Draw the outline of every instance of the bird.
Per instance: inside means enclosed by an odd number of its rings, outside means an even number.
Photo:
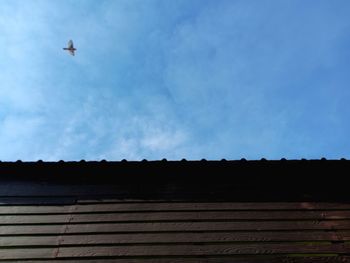
[[[73,41],[71,40],[68,41],[68,46],[67,48],[63,48],[63,50],[65,50],[69,51],[70,54],[74,56],[75,55],[75,51],[78,49],[74,48]]]

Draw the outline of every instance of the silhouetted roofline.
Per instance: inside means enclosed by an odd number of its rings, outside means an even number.
[[[55,161],[44,161],[40,159],[36,161],[25,161],[21,160],[11,161],[4,161],[0,160],[0,163],[87,163],[119,163],[130,162],[134,163],[147,162],[207,162],[205,161],[212,162],[247,162],[245,161],[252,162],[257,162],[261,161],[262,162],[266,161],[271,162],[278,162],[289,161],[287,162],[296,161],[347,161],[347,159],[345,158],[332,159],[328,159],[324,157],[316,159],[308,159],[304,158],[298,159],[288,159],[284,158],[278,159],[268,159],[264,158],[258,159],[253,159],[247,160],[246,158],[236,159],[224,159],[226,158],[221,159],[209,160],[205,159],[195,160],[191,159],[189,160],[184,158],[180,160],[169,160],[165,158],[158,160],[149,160],[145,159],[139,160],[129,160],[125,159],[119,160],[109,161],[105,159],[99,160],[87,160],[83,159],[79,160],[73,160],[67,161],[63,160]]]
[[[117,195],[122,198],[164,199],[179,200],[247,200],[256,201],[267,200],[282,201],[305,200],[324,201],[339,200],[350,200],[347,181],[350,170],[350,161],[346,160],[262,160],[255,161],[240,160],[234,161],[202,161],[148,161],[88,162],[84,161],[74,162],[0,162],[0,193],[4,196],[40,195],[45,196],[53,196],[65,194],[70,196],[93,195]]]
[[[152,173],[152,177],[157,176],[170,176],[174,175],[177,177],[186,176],[187,178],[193,176],[197,177],[197,173],[211,177],[214,171],[216,176],[231,176],[234,174],[248,176],[257,176],[256,173],[262,175],[267,178],[269,174],[272,175],[283,171],[284,176],[290,175],[294,176],[305,175],[305,172],[311,172],[308,176],[312,177],[316,172],[321,179],[321,173],[332,172],[336,170],[338,174],[343,174],[343,171],[350,169],[350,160],[343,159],[339,160],[327,160],[323,158],[315,160],[288,160],[284,159],[278,160],[268,160],[264,159],[258,160],[247,160],[245,159],[228,161],[224,159],[219,161],[210,161],[204,160],[188,161],[184,159],[180,161],[168,161],[165,159],[158,161],[149,161],[145,160],[139,161],[129,161],[125,160],[119,161],[87,161],[83,160],[79,161],[74,161],[42,162],[44,161],[28,162],[17,161],[15,162],[0,162],[0,176],[4,176],[12,174],[29,176],[29,174],[33,176],[38,175],[58,174],[62,177],[67,173],[75,173],[74,177],[81,175],[85,176],[96,174],[100,176],[108,176],[113,175],[113,177],[126,175],[143,176]],[[161,175],[157,173],[165,173]]]

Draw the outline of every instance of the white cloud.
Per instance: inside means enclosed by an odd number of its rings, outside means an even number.
[[[159,151],[164,152],[169,154],[169,152],[170,152],[180,145],[184,143],[186,139],[186,137],[184,133],[180,131],[170,131],[165,130],[165,131],[158,128],[153,128],[155,129],[148,130],[145,134],[143,138],[141,140],[141,145],[147,149],[151,151]]]

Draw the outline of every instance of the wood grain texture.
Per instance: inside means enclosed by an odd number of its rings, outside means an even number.
[[[193,245],[183,245],[161,246],[157,245],[147,246],[108,246],[104,247],[96,246],[68,247],[60,247],[59,249],[51,248],[32,248],[8,249],[0,252],[0,260],[17,259],[40,259],[69,258],[127,257],[141,257],[145,256],[149,257],[168,256],[223,256],[246,255],[268,255],[275,254],[279,255],[284,254],[327,254],[331,253],[342,254],[347,254],[350,249],[350,245],[339,244],[325,245],[290,244],[287,245],[283,244],[235,245],[207,245],[203,246]]]
[[[79,214],[69,213],[67,209],[67,212],[62,214],[37,214],[33,215],[27,214],[0,215],[0,225],[12,224],[64,223],[69,221],[73,223],[113,222],[127,222],[172,221],[217,221],[224,220],[228,221],[237,220],[313,220],[350,219],[350,211],[307,211],[303,212],[299,211],[261,211],[257,212],[251,211],[247,212],[225,211],[180,212],[146,212],[124,213],[101,213]]]
[[[74,205],[43,205],[37,204],[39,205],[23,205],[19,206],[13,205],[0,206],[0,216],[5,215],[32,214],[45,214],[60,213],[64,214],[66,213],[70,213],[74,211],[75,207]]]
[[[278,230],[321,230],[350,229],[350,220],[329,220],[325,221],[265,221],[249,222],[245,221],[239,222],[169,222],[129,223],[109,223],[69,224],[33,225],[0,225],[0,235],[36,234],[53,234],[62,233],[62,228],[67,233],[98,233],[121,232],[183,232],[187,231],[191,232],[198,231],[245,231]]]
[[[311,211],[315,210],[332,211],[346,210],[350,211],[350,203],[309,203],[311,202],[277,203],[270,202],[266,203],[249,203],[221,202],[204,203],[184,202],[171,202],[167,203],[161,202],[144,202],[140,203],[136,202],[132,202],[110,203],[101,201],[101,203],[89,204],[81,203],[77,205],[64,205],[65,203],[58,205],[43,205],[40,203],[37,205],[0,205],[0,214],[16,214],[59,213],[79,213],[102,212],[137,212],[170,211],[219,211],[223,210],[238,211],[236,210],[243,211],[258,210],[267,211],[276,210],[280,212],[286,210],[292,210]],[[54,203],[54,200],[48,200],[48,202]],[[60,203],[60,198],[55,201]],[[70,199],[64,200],[68,202]]]
[[[327,229],[331,230],[336,229],[350,229],[350,220],[343,221],[339,220],[334,221],[330,220],[328,221],[272,221],[250,222],[245,221],[239,222],[180,222],[174,223],[170,222],[158,223],[138,223],[92,224],[84,224],[68,225],[67,230],[68,233],[95,232],[145,232],[154,231],[158,232],[165,231],[234,231],[253,230],[257,231],[264,230],[308,230]]]
[[[200,203],[187,203],[184,202],[180,203],[129,203],[123,204],[119,203],[115,204],[104,203],[93,205],[84,205],[76,206],[75,212],[110,211],[172,211],[195,210],[205,210],[203,211],[212,210],[344,210],[342,209],[350,210],[350,203],[312,203],[308,202],[280,203],[269,202],[261,203],[257,202],[253,203],[249,202],[244,203],[226,202]]]
[[[128,211],[135,207],[137,211],[145,209],[154,208],[164,210],[217,210],[215,209],[224,210],[296,210],[350,210],[350,202],[275,202],[229,202],[225,201],[215,202],[192,202],[188,201],[178,202],[164,199],[163,201],[158,199],[156,200],[128,199],[78,199],[76,204],[87,206],[92,205],[96,205],[100,206],[104,204],[111,205],[120,205],[129,206]],[[118,209],[123,211],[125,209]]]
[[[67,235],[35,236],[4,236],[0,238],[0,247],[33,246],[47,246],[68,245],[111,244],[133,244],[184,243],[211,243],[244,242],[284,242],[329,241],[350,241],[349,231],[326,232],[324,231],[298,231],[294,232],[286,231],[284,232],[257,232],[209,233],[145,233],[121,234]]]
[[[14,247],[22,247],[31,246],[29,247],[38,246],[57,246],[60,244],[61,238],[59,235],[52,235],[50,236],[4,236],[0,237],[0,248],[3,247],[13,248]],[[83,238],[83,236],[78,236],[77,239]]]
[[[72,216],[72,222],[93,222],[100,221],[98,222],[109,221],[114,222],[123,221],[177,221],[179,220],[184,221],[201,220],[199,221],[222,220],[300,220],[323,219],[350,219],[350,211],[272,211],[261,211],[257,212],[253,211],[246,212],[228,211],[204,211],[200,212],[163,212],[141,213],[124,213],[92,214],[80,214]]]
[[[158,233],[155,234],[151,233],[117,234],[77,235],[66,235],[61,237],[61,244],[69,245],[76,244],[102,244],[107,243],[111,244],[146,243],[198,243],[221,242],[275,242],[312,241],[346,241],[350,240],[349,231],[326,232],[322,231],[305,231],[293,232],[288,231],[284,232],[241,232],[227,233],[223,232],[217,233]]]
[[[324,245],[292,244],[259,244],[249,245],[251,244],[237,245],[232,244],[228,245],[207,245],[203,246],[197,245],[183,245],[161,246],[157,245],[147,246],[119,246],[97,247],[86,246],[77,248],[65,247],[61,247],[56,257],[87,257],[110,256],[189,256],[187,255],[196,256],[235,255],[247,254],[251,255],[262,254],[292,254],[313,253],[317,254],[324,253],[333,253],[342,254],[349,253],[350,249],[350,245],[340,244]]]
[[[30,259],[51,259],[55,258],[57,250],[58,249],[52,248],[22,248],[20,249],[2,249],[0,252],[0,260],[4,260],[15,259],[19,260]]]
[[[60,223],[68,223],[69,219],[72,218],[70,214],[61,214],[57,215],[15,215],[7,216],[1,215],[0,218],[0,225],[6,225],[25,224],[46,224],[51,223],[55,224]]]
[[[42,234],[54,235],[57,234],[64,233],[65,229],[66,229],[66,225],[17,225],[13,226],[0,226],[0,236],[3,235],[20,235],[27,234],[25,235]]]

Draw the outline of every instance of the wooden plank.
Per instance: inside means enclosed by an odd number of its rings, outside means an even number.
[[[215,202],[195,202],[166,200],[136,199],[87,199],[89,198],[81,199],[77,198],[77,204],[84,205],[91,205],[110,204],[130,206],[137,205],[137,210],[142,209],[142,206],[149,206],[164,210],[178,209],[179,210],[217,210],[215,209],[224,210],[350,210],[350,202],[229,202],[225,201]]]
[[[167,231],[233,231],[240,230],[238,231],[247,230],[301,230],[308,229],[312,230],[321,229],[350,229],[350,221],[296,221],[274,222],[268,222],[264,221],[262,222],[190,222],[168,223],[134,223],[100,224],[68,225],[67,229],[67,233],[96,232],[147,232],[152,231],[156,232]]]
[[[268,263],[328,263],[345,263],[350,262],[350,257],[346,256],[302,256],[294,257],[270,255],[258,256],[243,256],[239,256],[217,257],[190,257],[174,257],[168,258],[164,257],[150,258],[119,258],[115,257],[112,259],[98,258],[100,259],[70,259],[65,260],[63,259],[59,260],[55,259],[49,261],[45,260],[27,260],[24,262],[29,263],[49,262],[52,263],[95,263],[200,263]],[[24,261],[11,260],[12,263],[21,263]]]
[[[28,205],[18,206],[11,205],[7,206],[0,206],[0,215],[12,214],[16,215],[17,214],[39,214],[56,213],[60,213],[64,214],[65,213],[69,213],[73,212],[74,208],[74,206],[70,205],[36,205],[34,206],[30,205],[26,206]]]
[[[14,226],[0,226],[0,236],[3,235],[20,235],[25,234],[29,235],[36,234],[50,234],[54,235],[55,234],[64,233],[64,231],[66,227],[66,225],[16,225]]]
[[[26,205],[17,206],[13,205],[9,206],[0,206],[0,214],[25,214],[48,213],[71,213],[108,212],[136,212],[159,211],[214,211],[227,210],[234,211],[238,210],[242,211],[259,210],[294,210],[307,211],[320,210],[341,211],[346,209],[350,210],[350,205],[339,203],[329,204],[331,203],[251,203],[116,203],[103,203],[99,204],[75,205],[48,205],[24,206]]]
[[[343,231],[345,232],[340,232],[341,236],[343,240],[350,240],[350,231]]]
[[[20,249],[0,249],[0,260],[21,259],[21,260],[28,259],[49,259],[54,258],[55,254],[57,250],[56,248],[22,248]]]
[[[289,220],[334,219],[350,219],[350,211],[307,211],[303,212],[299,211],[251,211],[247,212],[223,211],[218,211],[214,212],[210,211],[205,211],[201,212],[163,212],[129,213],[109,213],[87,214],[60,214],[53,215],[49,214],[31,215],[27,214],[23,215],[4,215],[0,216],[0,224],[28,224],[51,223],[64,223],[69,221],[73,223],[114,222],[131,222],[168,221],[202,221],[235,220]]]
[[[108,204],[110,203],[85,205],[76,206],[75,212],[89,212],[96,211],[94,212],[113,211],[179,211],[188,210],[350,210],[350,203],[312,203],[308,202],[292,203],[285,202],[281,203],[270,202],[266,203],[261,203],[257,202],[253,203],[247,203],[222,202],[202,203],[197,202],[195,203],[116,203]]]
[[[201,246],[195,245],[180,245],[162,246],[158,245],[146,246],[108,246],[104,247],[96,246],[68,247],[60,247],[59,249],[51,248],[39,248],[1,249],[0,260],[21,259],[43,259],[66,258],[86,258],[88,259],[102,257],[140,257],[145,256],[149,257],[166,256],[218,256],[245,255],[298,254],[347,254],[350,249],[350,245],[346,245],[334,244],[330,245],[296,244],[277,244],[245,245],[231,245],[205,245]]]
[[[77,244],[101,244],[110,243],[108,244],[117,243],[124,244],[133,243],[172,243],[170,242],[181,243],[232,242],[263,242],[270,241],[268,242],[287,241],[329,241],[350,240],[349,234],[350,232],[335,232],[313,231],[315,232],[307,231],[292,232],[286,231],[288,232],[244,232],[226,233],[222,232],[214,233],[144,233],[141,234],[137,233],[130,234],[90,235],[72,235],[62,236],[61,240],[62,244],[68,245]]]
[[[71,216],[70,214],[48,215],[42,214],[40,215],[18,215],[4,216],[0,216],[0,225],[5,225],[24,224],[34,224],[61,223],[68,223]]]
[[[205,243],[246,242],[278,242],[333,241],[350,241],[350,231],[324,232],[326,231],[282,231],[280,232],[240,232],[226,233],[222,232],[208,233],[155,233],[107,234],[81,235],[27,236],[4,236],[0,238],[0,247],[9,246],[7,247],[24,246],[54,246],[59,244],[64,245],[68,245],[109,244],[119,244],[170,243]]]
[[[243,255],[272,254],[324,254],[347,254],[350,250],[350,244],[326,244],[322,245],[308,244],[267,244],[240,244],[201,245],[174,245],[166,246],[162,245],[142,246],[113,246],[103,247],[97,246],[69,247],[61,247],[57,255],[58,258],[65,257],[84,257],[119,256],[205,256],[228,255]]]
[[[65,224],[59,225],[55,224],[47,225],[4,225],[0,226],[0,235],[38,234],[52,234],[63,233],[63,228],[66,233],[98,233],[121,232],[162,232],[203,231],[246,231],[277,230],[323,230],[346,229],[350,229],[350,220],[329,220],[325,221],[280,221],[232,222],[168,222],[128,223],[113,223]]]
[[[92,224],[73,224],[67,226],[67,233],[95,232],[147,232],[152,231],[156,232],[167,231],[216,231],[257,230],[255,231],[264,230],[306,230],[329,229],[331,230],[336,229],[350,229],[350,221],[344,221],[340,220],[334,221],[331,220],[327,221],[277,221],[237,222],[180,222],[172,223],[174,222],[151,223],[124,223]]]
[[[350,204],[344,203],[266,203],[232,203],[228,202],[208,203],[156,203],[152,202],[150,203],[107,203],[79,205],[68,206],[64,205],[60,206],[56,205],[48,206],[0,206],[0,214],[11,214],[26,213],[30,214],[35,213],[65,213],[69,212],[76,213],[103,212],[130,212],[163,211],[206,211],[211,210],[213,211],[228,210],[236,211],[235,210],[247,211],[254,210],[299,210],[303,211],[308,210],[350,210]]]
[[[205,221],[208,220],[286,220],[319,219],[350,219],[350,211],[258,211],[260,212],[252,211],[246,212],[238,211],[203,211],[201,212],[163,212],[141,213],[119,213],[97,214],[76,214],[72,216],[71,222],[101,222],[105,221],[109,222],[128,221],[156,221],[199,220]]]
[[[3,247],[7,247],[26,246],[56,246],[58,245],[60,240],[60,236],[58,235],[55,235],[51,236],[2,236],[0,239],[0,248]],[[79,236],[76,237],[79,238]]]

